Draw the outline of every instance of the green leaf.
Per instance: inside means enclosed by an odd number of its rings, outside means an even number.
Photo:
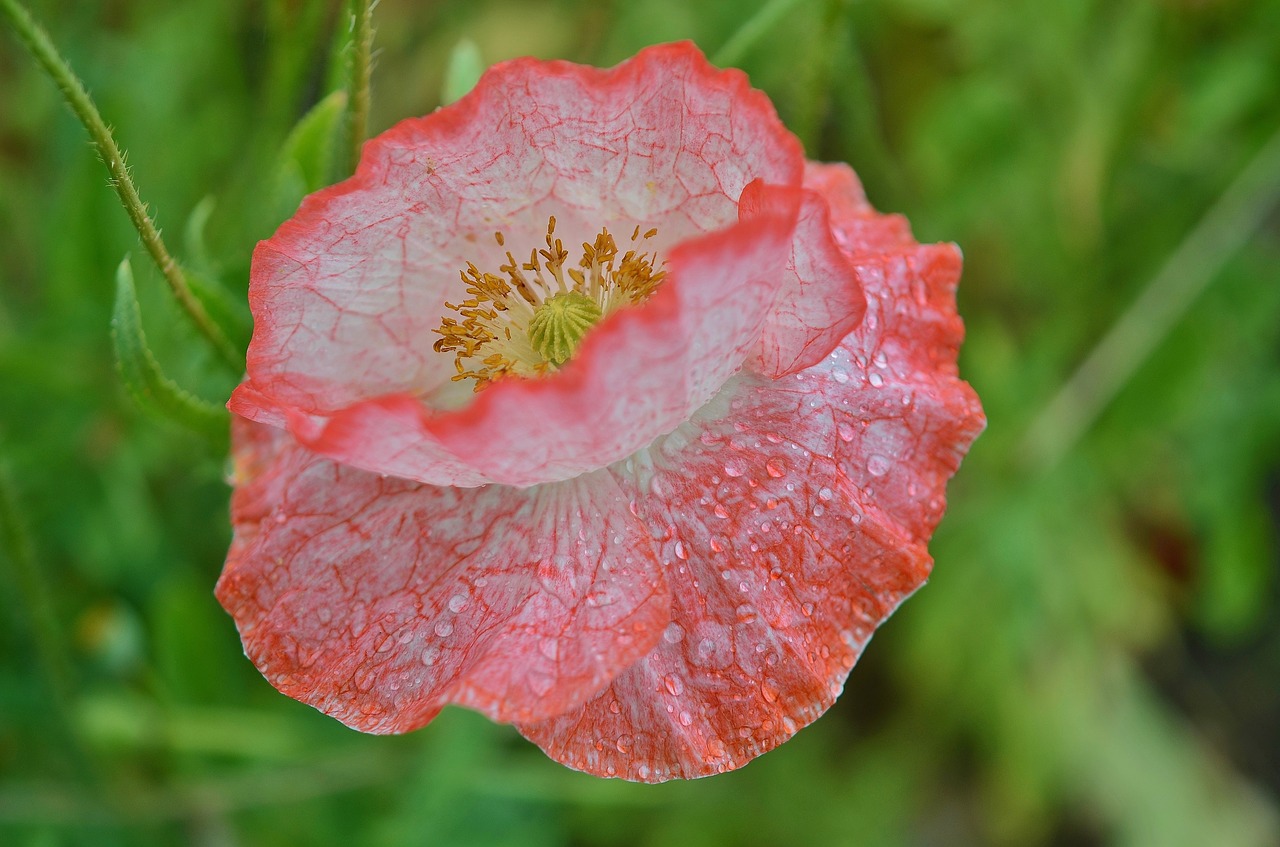
[[[209,252],[205,238],[205,230],[217,202],[213,195],[206,195],[193,209],[188,217],[184,231],[184,243],[188,267],[202,274],[211,275],[216,267]]]
[[[118,369],[131,396],[143,410],[157,417],[177,423],[217,442],[226,438],[228,427],[226,411],[187,392],[163,374],[146,341],[130,263],[127,257],[119,265],[116,278],[116,295],[112,321],[112,338]]]
[[[292,213],[303,197],[334,181],[336,156],[341,140],[341,129],[347,103],[346,91],[339,90],[331,93],[314,106],[294,127],[286,139],[281,151],[277,168],[276,196],[277,206],[286,216]]]
[[[485,69],[481,53],[475,42],[468,38],[463,38],[454,47],[449,58],[442,87],[441,102],[445,105],[455,102],[471,90],[475,85]]]

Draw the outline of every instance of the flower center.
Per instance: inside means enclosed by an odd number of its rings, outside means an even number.
[[[538,306],[529,324],[529,340],[534,349],[547,361],[558,367],[569,359],[588,330],[602,318],[602,310],[596,301],[576,290],[556,294]]]
[[[527,262],[519,263],[509,250],[500,275],[484,272],[471,262],[460,273],[468,298],[457,304],[444,304],[459,317],[442,316],[434,350],[455,355],[455,381],[474,379],[476,392],[502,376],[534,377],[555,371],[571,358],[589,330],[612,312],[647,300],[666,276],[655,254],[630,250],[620,255],[613,235],[603,227],[592,243],[582,243],[582,255],[576,267],[564,267],[569,254],[555,234],[555,216],[548,219],[545,249],[533,249]],[[655,228],[643,233],[637,225],[630,239],[634,243],[656,236]],[[500,231],[494,237],[500,247],[506,242]]]

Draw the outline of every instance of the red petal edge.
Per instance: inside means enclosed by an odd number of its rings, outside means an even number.
[[[447,702],[473,708],[500,722],[539,720],[577,707],[653,647],[669,618],[670,594],[647,537],[613,480],[604,472],[534,489],[433,487],[364,473],[311,454],[278,430],[241,420],[233,426],[237,485],[232,504],[235,538],[216,595],[236,621],[248,656],[275,687],[357,729],[377,733],[408,731],[429,722]]]
[[[700,328],[672,318],[659,296],[632,312],[651,313],[651,326],[608,320],[592,334],[602,343],[584,344],[572,367],[540,383],[562,385],[545,389],[511,381],[493,386],[467,408],[456,412],[434,412],[420,400],[448,376],[430,376],[431,326],[413,327],[412,320],[437,321],[442,308],[421,301],[420,280],[411,286],[394,270],[360,271],[360,240],[406,247],[423,196],[430,194],[447,158],[442,156],[434,175],[418,159],[466,138],[492,109],[488,92],[530,89],[532,79],[555,89],[557,79],[588,90],[614,92],[621,104],[642,79],[681,76],[711,117],[721,108],[749,145],[769,180],[798,185],[804,164],[799,144],[780,124],[771,104],[740,72],[715,70],[691,43],[651,47],[610,71],[522,58],[491,69],[468,97],[426,118],[404,122],[368,144],[355,177],[307,198],[296,215],[256,251],[250,302],[258,325],[249,352],[248,378],[228,404],[236,414],[288,429],[312,449],[355,467],[435,484],[477,485],[487,482],[526,485],[566,478],[625,456],[686,419],[742,362],[721,362],[709,354],[737,355],[740,339],[728,339],[714,321]],[[769,244],[774,226],[759,218],[735,223],[728,217],[717,235],[688,239],[669,251],[672,273],[664,289],[698,284],[679,264],[698,264],[699,251],[713,251],[722,271],[713,281],[722,300],[766,281],[782,283]],[[677,128],[678,150],[658,146],[629,158],[672,157],[671,185],[684,184],[680,162],[696,162],[730,195],[718,201],[736,205],[742,158],[719,132]],[[553,418],[518,440],[495,438],[487,409],[502,412],[531,401],[544,402]],[[605,349],[664,386],[657,394],[628,390],[625,379],[606,380],[594,374],[617,361],[592,363]],[[621,408],[628,414],[605,421],[587,438],[563,438],[563,425],[573,423],[559,408]],[[695,222],[715,192],[703,187],[665,214]],[[693,328],[721,344],[705,346],[699,356],[675,354]],[[343,220],[366,194],[379,199],[368,221]],[[388,199],[378,194],[395,180],[420,179],[429,183]],[[501,198],[483,185],[477,208],[499,207]],[[563,175],[539,191],[572,190],[572,179]],[[522,209],[538,203],[551,207],[564,200],[521,198]],[[557,123],[530,133],[572,132]],[[627,342],[641,342],[645,349],[625,351]],[[322,275],[316,268],[322,260],[334,265]],[[371,278],[383,289],[360,289]],[[410,268],[425,261],[416,250]],[[335,382],[327,372],[350,374]]]
[[[620,675],[584,707],[519,729],[557,761],[592,774],[649,782],[704,776],[733,769],[781,743],[827,710],[875,629],[925,580],[932,565],[925,546],[944,510],[945,484],[986,422],[974,391],[954,375],[962,328],[953,305],[960,257],[952,245],[917,246],[901,218],[874,213],[847,167],[814,165],[812,185],[831,203],[834,235],[866,288],[868,308],[863,322],[828,356],[812,368],[774,380],[744,373],[688,425],[612,470],[652,526],[662,528],[661,555],[673,596],[672,620],[655,650]]]

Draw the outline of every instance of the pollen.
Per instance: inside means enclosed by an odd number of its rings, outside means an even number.
[[[467,296],[458,303],[446,302],[445,307],[456,315],[443,315],[433,350],[455,355],[454,381],[473,380],[477,392],[503,376],[531,378],[552,373],[571,359],[589,330],[614,311],[646,301],[667,276],[655,252],[642,252],[636,247],[657,235],[657,229],[636,227],[629,238],[633,248],[621,253],[612,234],[603,227],[592,242],[583,242],[577,266],[565,266],[570,254],[555,234],[556,218],[549,217],[544,248],[532,248],[528,261],[520,262],[508,249],[498,274],[486,272],[471,262],[459,272]],[[505,248],[506,238],[501,231],[493,234],[499,248]]]

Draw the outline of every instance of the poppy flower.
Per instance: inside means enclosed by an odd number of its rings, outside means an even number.
[[[829,708],[875,628],[924,581],[932,564],[925,545],[944,510],[944,486],[984,423],[977,397],[956,375],[962,328],[953,304],[961,257],[953,245],[917,245],[904,219],[874,212],[849,167],[806,162],[798,142],[741,72],[714,69],[691,44],[656,46],[609,70],[521,58],[492,68],[463,100],[370,140],[354,177],[311,196],[254,254],[249,298],[256,322],[245,382],[234,392],[234,540],[216,593],[237,623],[247,654],[276,688],[364,732],[391,733],[422,727],[450,702],[512,724],[559,762],[591,773],[651,782],[729,771],[781,743]]]

